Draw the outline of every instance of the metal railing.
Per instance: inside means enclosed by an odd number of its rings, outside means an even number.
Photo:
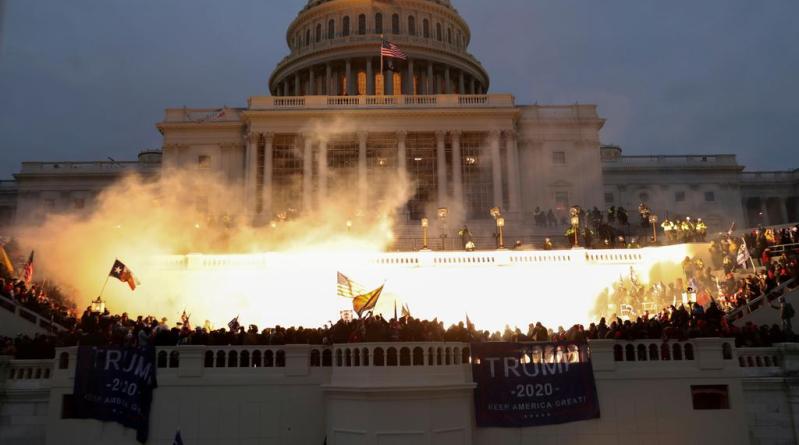
[[[751,300],[746,301],[746,303],[727,313],[726,317],[731,321],[741,318],[746,314],[748,314],[759,308],[763,303],[768,304],[774,299],[781,295],[792,286],[795,281],[794,279],[789,279],[789,280],[781,284],[776,288],[770,291],[766,292]]]

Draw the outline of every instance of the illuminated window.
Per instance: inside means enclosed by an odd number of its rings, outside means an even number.
[[[375,95],[379,96],[384,95],[384,77],[383,73],[377,73],[375,76]]]
[[[350,185],[357,183],[358,175],[358,171],[359,143],[356,135],[352,134],[337,134],[329,139],[327,147],[329,187],[332,190],[351,190]]]
[[[365,71],[359,71],[357,75],[357,95],[367,95],[367,76]]]
[[[377,13],[375,16],[375,33],[378,34],[382,34],[383,32],[383,17],[381,13]]]
[[[342,26],[342,35],[346,37],[350,35],[350,20],[349,16],[345,16],[343,19]]]
[[[559,165],[563,165],[566,164],[566,156],[565,152],[561,151],[554,151],[552,154],[552,160],[553,164]]]
[[[402,74],[396,71],[393,75],[393,94],[396,95],[401,95],[402,93]]]
[[[415,18],[416,17],[410,16],[408,18],[408,34],[414,36],[416,35]]]
[[[207,155],[202,155],[198,156],[198,167],[201,169],[209,169],[211,165],[211,157]]]
[[[382,207],[382,200],[386,198],[388,188],[396,180],[397,164],[397,139],[395,133],[369,133],[367,140],[367,167],[369,178],[370,205],[375,205]]]

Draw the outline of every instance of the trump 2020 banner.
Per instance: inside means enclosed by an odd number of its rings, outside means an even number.
[[[142,443],[146,442],[148,433],[150,407],[153,389],[157,386],[154,348],[150,346],[141,348],[133,347],[103,347],[81,346],[78,350],[74,389],[74,402],[75,418],[91,418],[103,421],[113,421],[137,430],[137,440]]]
[[[594,377],[586,342],[546,342],[542,343],[480,343],[472,345],[472,367],[476,385],[474,398],[477,427],[524,427],[556,424],[598,418],[600,413]]]

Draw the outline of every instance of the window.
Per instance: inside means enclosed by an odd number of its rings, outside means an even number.
[[[685,192],[683,191],[679,191],[675,193],[675,201],[677,202],[681,202],[685,201]]]
[[[565,208],[569,206],[568,202],[569,202],[568,192],[555,192],[554,197],[554,199],[556,204],[556,208],[561,209]]]
[[[350,35],[350,20],[349,16],[345,16],[343,19],[342,26],[342,35],[346,37]]]
[[[730,409],[728,387],[727,385],[691,385],[691,393],[694,410],[715,410]]]
[[[423,37],[426,38],[430,38],[430,28],[429,21],[428,19],[424,19],[423,22]]]
[[[408,19],[408,34],[414,36],[416,35],[415,19],[413,16],[409,16]]]
[[[383,32],[383,17],[381,13],[377,13],[375,16],[375,33],[378,34],[382,34]]]
[[[332,40],[334,38],[335,34],[335,24],[334,20],[330,19],[328,23],[327,34],[327,38],[328,40]]]
[[[566,164],[566,156],[565,152],[561,151],[554,151],[552,154],[552,160],[553,164],[559,165],[563,165]]]
[[[438,41],[442,41],[442,25],[439,23],[437,23],[436,26],[436,37]]]
[[[210,168],[211,162],[211,157],[207,155],[201,155],[199,156],[198,157],[198,167],[201,169],[206,169]]]
[[[710,202],[716,201],[715,200],[715,195],[713,191],[707,191],[709,192],[705,192],[705,201]]]
[[[305,39],[305,45],[306,47],[310,45],[310,30],[308,29],[306,30]]]
[[[399,34],[400,32],[400,18],[398,14],[393,14],[392,17],[392,33],[395,34]]]
[[[612,204],[614,201],[614,197],[613,193],[605,193],[604,196],[604,200],[606,204]]]
[[[452,29],[450,28],[448,28],[447,33],[447,40],[450,45],[452,44]]]
[[[366,17],[364,14],[360,14],[358,18],[358,35],[362,35],[366,34]]]
[[[357,75],[357,95],[365,95],[367,88],[367,76],[365,71],[359,71]]]
[[[648,202],[650,197],[648,193],[646,192],[641,192],[639,195],[639,199],[641,203],[646,203]]]
[[[322,28],[321,24],[317,24],[316,26],[315,35],[315,42],[317,42],[317,43],[321,41],[322,33]]]

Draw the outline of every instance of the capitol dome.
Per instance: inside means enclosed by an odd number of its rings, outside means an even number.
[[[471,36],[468,26],[449,0],[310,0],[289,27],[286,36],[290,52],[277,66],[270,77],[269,88],[273,96],[346,95],[483,94],[489,89],[489,76],[478,60],[467,51]],[[407,60],[393,59],[384,61],[384,73],[380,73],[380,50],[382,38],[396,45],[407,55]]]

